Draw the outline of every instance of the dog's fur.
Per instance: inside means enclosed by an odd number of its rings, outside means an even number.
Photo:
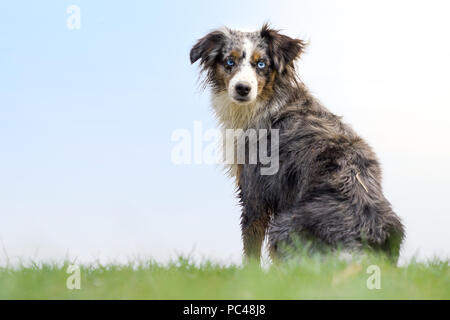
[[[212,89],[213,108],[223,129],[279,129],[279,171],[273,175],[260,175],[261,163],[231,165],[230,172],[237,180],[238,193],[242,207],[241,225],[245,256],[259,258],[264,237],[268,236],[270,253],[273,258],[284,257],[284,244],[293,245],[294,239],[312,244],[312,249],[331,248],[340,248],[353,252],[366,248],[385,252],[396,261],[404,235],[403,225],[382,193],[380,165],[372,149],[352,129],[324,107],[311,95],[297,76],[294,63],[304,50],[305,42],[282,34],[265,24],[260,31],[244,32],[223,28],[209,33],[195,44],[190,53],[191,64],[199,60],[206,75],[205,79]],[[236,84],[243,81],[251,88],[247,101],[241,101],[236,92]]]

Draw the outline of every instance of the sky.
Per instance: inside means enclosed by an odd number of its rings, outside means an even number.
[[[189,64],[189,51],[196,40],[208,32],[224,25],[237,29],[256,30],[267,21],[290,36],[307,40],[310,44],[298,63],[300,77],[319,100],[348,123],[373,146],[382,164],[384,175],[383,185],[385,194],[406,226],[407,235],[401,258],[450,257],[449,149],[450,81],[449,2],[445,1],[356,1],[127,1],[44,1],[1,1],[0,9],[0,264],[20,262],[71,259],[85,263],[119,261],[148,258],[164,261],[179,254],[191,255],[197,259],[210,258],[226,263],[240,261],[242,248],[239,226],[240,209],[234,191],[234,184],[218,165],[200,164],[178,165],[171,160],[173,131],[184,129],[194,133],[195,120],[206,130],[217,126],[210,107],[210,95],[198,83],[198,66]],[[73,4],[80,9],[80,29],[69,29],[67,22],[71,15],[66,9]]]

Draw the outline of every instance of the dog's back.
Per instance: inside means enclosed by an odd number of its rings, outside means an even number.
[[[269,242],[272,253],[277,256],[283,255],[281,244],[300,245],[307,245],[314,250],[326,249],[331,247],[354,251],[366,247],[386,252],[394,259],[398,258],[401,241],[403,237],[403,226],[382,193],[380,165],[371,148],[346,124],[319,104],[304,88],[300,88],[302,93],[300,98],[281,108],[277,113],[273,114],[268,122],[272,129],[279,129],[279,170],[274,176],[260,176],[260,164],[244,164],[239,178],[242,197],[247,207],[258,208],[254,214],[259,215],[269,212],[274,213],[268,231]]]

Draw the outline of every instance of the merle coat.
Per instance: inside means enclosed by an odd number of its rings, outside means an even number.
[[[263,240],[267,236],[272,258],[285,257],[287,248],[297,245],[307,246],[313,251],[341,248],[347,251],[356,252],[364,248],[384,252],[396,261],[404,235],[404,228],[398,216],[393,212],[390,204],[383,194],[380,164],[371,147],[337,116],[329,111],[309,93],[305,86],[298,78],[294,63],[304,49],[305,42],[281,34],[265,24],[260,31],[248,33],[224,28],[211,32],[196,43],[190,53],[191,64],[199,60],[206,75],[206,82],[212,90],[213,106],[222,128],[233,126],[244,129],[279,129],[279,169],[274,175],[261,175],[261,163],[251,164],[247,163],[234,165],[230,170],[236,179],[239,199],[242,206],[241,228],[245,255],[259,259]],[[239,57],[249,56],[253,52],[245,52],[245,41],[254,43],[258,59],[264,59],[267,65],[263,70],[257,70],[258,87],[261,91],[254,104],[238,105],[227,100],[228,84],[235,73],[239,71]],[[234,55],[236,67],[231,68],[224,63],[229,55]]]

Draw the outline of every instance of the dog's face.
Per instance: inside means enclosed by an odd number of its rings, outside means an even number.
[[[264,25],[260,31],[254,32],[244,32],[232,30],[225,28],[214,31],[199,40],[190,51],[191,64],[200,59],[203,70],[207,72],[207,80],[216,92],[226,91],[230,100],[237,104],[246,104],[254,102],[258,99],[267,99],[272,95],[274,82],[277,76],[283,76],[289,68],[294,68],[293,62],[300,54],[304,46],[302,41],[288,37]]]

